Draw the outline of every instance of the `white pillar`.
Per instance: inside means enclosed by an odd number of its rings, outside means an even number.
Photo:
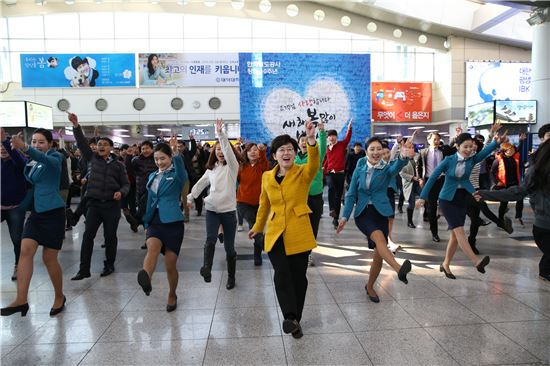
[[[537,124],[532,126],[531,131],[536,132],[540,126],[550,123],[550,21],[544,22],[533,26],[532,61],[531,95],[533,99],[537,100],[538,111],[537,112]]]

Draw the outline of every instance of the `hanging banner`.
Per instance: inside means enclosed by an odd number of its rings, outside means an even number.
[[[185,53],[140,53],[138,57],[140,77],[139,82],[140,87],[211,87],[230,86],[234,87],[239,85],[239,62],[237,53],[210,53],[198,54],[194,53],[190,54]]]
[[[20,54],[22,87],[44,88],[49,87],[61,88],[102,87],[135,87],[136,83],[135,74],[135,54]]]
[[[468,116],[469,106],[496,100],[527,100],[531,99],[531,88],[532,66],[530,63],[496,62],[466,62],[466,116]]]
[[[372,103],[372,114],[374,121],[387,122],[432,122],[432,83],[387,82],[373,82],[371,87]]]
[[[352,142],[363,142],[370,133],[370,55],[348,54],[313,54],[239,53],[240,75],[240,97],[241,135],[245,140],[268,143],[277,135],[286,134],[296,138],[305,130],[305,122],[309,119],[315,122],[326,122],[326,129],[335,129],[339,134],[339,140],[344,137],[349,119],[353,117],[353,131]]]

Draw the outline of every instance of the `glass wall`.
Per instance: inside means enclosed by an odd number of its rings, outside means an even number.
[[[400,44],[345,32],[299,25],[248,19],[198,15],[157,13],[102,12],[98,13],[68,13],[37,16],[0,18],[0,76],[3,81],[20,81],[19,57],[20,53],[35,53],[54,52],[58,53],[167,52],[268,52],[333,53],[372,53],[372,81],[434,81],[434,50]]]

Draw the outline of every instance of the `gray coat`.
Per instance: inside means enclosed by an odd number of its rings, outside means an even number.
[[[405,198],[405,202],[409,200],[415,182],[412,179],[415,175],[418,176],[418,174],[415,174],[416,166],[415,159],[411,159],[405,167],[399,173],[402,179],[403,190],[403,194]]]

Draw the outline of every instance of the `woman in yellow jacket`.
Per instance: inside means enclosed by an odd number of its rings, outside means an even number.
[[[320,166],[319,150],[315,138],[315,125],[309,120],[305,125],[308,145],[308,162],[304,165],[298,165],[294,164],[298,148],[297,142],[288,135],[281,135],[275,138],[272,142],[270,151],[277,164],[273,169],[263,174],[262,179],[262,188],[256,222],[248,234],[250,240],[256,235],[265,231],[264,248],[268,254],[274,270],[274,280],[277,297],[284,317],[283,330],[286,334],[291,333],[293,337],[298,338],[302,337],[300,322],[304,305],[308,283],[306,275],[309,254],[316,244],[309,218],[310,209],[307,204],[309,188]]]

